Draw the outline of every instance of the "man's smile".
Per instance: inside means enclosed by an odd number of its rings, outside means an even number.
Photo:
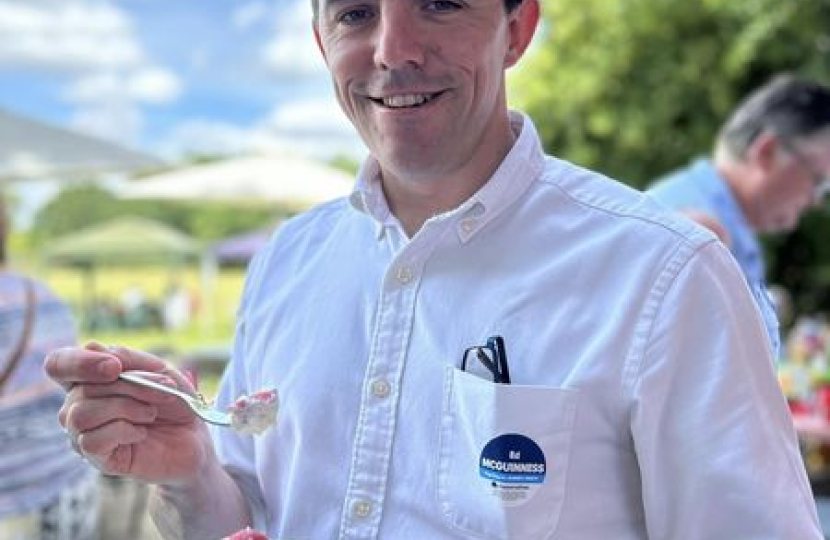
[[[435,93],[416,93],[402,94],[383,97],[370,97],[369,99],[375,103],[391,109],[419,107],[431,101],[443,93],[437,92]]]

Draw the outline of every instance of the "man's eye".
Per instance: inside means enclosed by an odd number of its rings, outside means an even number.
[[[355,8],[344,12],[339,15],[337,20],[342,23],[351,24],[359,23],[372,17],[372,13],[370,9],[366,8]]]
[[[460,9],[461,5],[457,2],[446,0],[435,0],[427,3],[427,10],[437,12],[441,12],[454,11]]]

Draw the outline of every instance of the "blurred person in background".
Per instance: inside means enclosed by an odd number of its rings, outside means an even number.
[[[44,283],[9,269],[6,252],[9,227],[4,201],[0,198],[0,540],[92,540],[97,538],[99,473],[73,452],[56,417],[65,397],[62,388],[49,379],[43,370],[43,358],[53,348],[76,343],[75,325],[69,309]]]
[[[162,302],[162,316],[164,329],[169,332],[183,329],[190,321],[193,302],[190,293],[186,287],[178,282],[171,282],[165,290]]]
[[[765,285],[765,267],[758,235],[792,230],[808,209],[821,203],[830,189],[830,87],[787,73],[776,76],[746,97],[733,112],[718,133],[712,159],[703,158],[658,180],[648,191],[652,197],[713,231],[730,250],[739,264],[762,312],[774,354],[780,353],[780,335],[774,305]]]

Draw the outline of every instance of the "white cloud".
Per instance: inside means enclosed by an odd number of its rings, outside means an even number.
[[[19,2],[5,0],[0,3],[0,64],[22,68],[41,69],[68,72],[131,67],[146,62],[143,50],[134,38],[130,20],[123,12],[108,4],[101,2],[61,1]]]
[[[130,15],[107,0],[0,0],[0,68],[25,70],[60,74],[64,86],[57,94],[75,108],[71,111],[72,127],[125,144],[136,144],[144,124],[142,104],[168,103],[178,98],[182,91],[182,82],[176,74],[155,62],[149,57],[137,35]]]
[[[311,24],[312,14],[309,0],[294,0],[292,4],[284,8],[287,15],[283,18],[277,20],[274,36],[265,46],[262,51],[262,58],[267,68],[278,76],[291,77],[309,77],[320,76],[326,73],[326,67],[313,36]]]
[[[181,92],[181,86],[177,77],[166,70],[155,67],[144,67],[131,72],[121,73],[113,71],[96,73],[78,79],[67,87],[63,95],[67,100],[77,103],[92,103],[106,101],[113,96],[119,96],[123,99],[127,99],[138,102],[153,103],[165,103],[175,100]]]
[[[242,128],[223,123],[201,120],[182,124],[162,144],[159,153],[173,159],[192,153],[227,155],[255,152],[274,152],[287,151],[320,158],[328,158],[339,155],[348,155],[360,160],[365,154],[365,149],[354,130],[336,103],[328,99],[318,101],[312,100],[287,103],[273,110],[264,122],[247,128]]]
[[[138,106],[133,102],[123,99],[111,98],[106,101],[99,101],[79,106],[75,111],[70,122],[72,128],[129,146],[136,146],[139,141],[144,125],[144,118]]]
[[[150,66],[136,71],[127,78],[127,93],[137,100],[153,103],[163,103],[172,101],[179,97],[181,90],[180,80],[171,72],[161,68]]]
[[[157,152],[170,159],[176,159],[188,154],[229,155],[243,153],[252,150],[252,134],[249,130],[226,123],[203,119],[180,122],[161,142]]]
[[[276,107],[271,113],[266,123],[269,128],[280,132],[301,133],[305,132],[318,133],[332,133],[349,134],[354,132],[354,128],[337,103],[334,99],[325,99],[324,98],[293,101]]]
[[[359,159],[365,154],[365,149],[331,93],[330,77],[314,40],[311,27],[312,14],[309,0],[288,0],[280,9],[278,18],[273,10],[273,2],[253,1],[244,5],[233,14],[232,23],[237,30],[270,20],[272,38],[260,49],[260,60],[270,77],[278,84],[289,81],[302,83],[303,88],[319,88],[312,93],[320,97],[304,95],[298,99],[284,99],[260,122],[244,127],[203,119],[195,119],[179,125],[165,140],[160,142],[157,152],[170,158],[175,158],[191,153],[226,155],[250,152],[287,151],[324,158],[336,155],[349,155]]]
[[[270,16],[270,12],[268,3],[263,1],[253,1],[244,4],[235,10],[232,15],[231,20],[233,27],[238,30],[247,30],[261,22],[268,20]]]

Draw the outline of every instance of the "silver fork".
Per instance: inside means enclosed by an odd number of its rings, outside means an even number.
[[[216,425],[228,427],[231,426],[231,414],[218,410],[212,407],[201,395],[195,397],[176,389],[161,384],[144,377],[152,372],[136,371],[126,371],[119,374],[119,378],[123,380],[175,396],[182,400],[195,414],[206,422]]]

